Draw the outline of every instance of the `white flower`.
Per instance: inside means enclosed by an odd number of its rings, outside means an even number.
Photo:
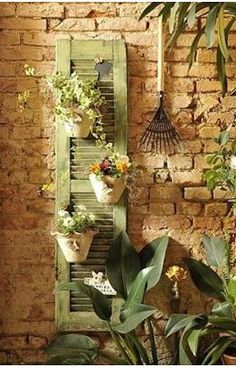
[[[89,217],[91,221],[95,221],[95,215],[94,214],[90,214]]]
[[[58,212],[58,216],[61,217],[69,217],[70,216],[68,212],[64,210],[59,210]]]
[[[127,164],[129,164],[129,157],[126,155],[120,155],[119,160],[120,160],[126,163]]]
[[[74,224],[75,226],[75,224],[74,220],[70,217],[66,217],[65,219],[64,217],[63,225],[67,227],[72,227]]]
[[[79,209],[82,211],[86,211],[86,207],[83,205],[79,205],[78,208]]]

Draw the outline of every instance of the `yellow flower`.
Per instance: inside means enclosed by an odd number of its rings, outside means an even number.
[[[166,274],[167,278],[168,277],[170,281],[180,281],[186,278],[187,276],[187,272],[184,268],[177,265],[175,265],[170,267],[169,267],[165,274]]]
[[[129,165],[125,162],[123,161],[119,161],[121,160],[117,161],[116,162],[116,169],[122,173],[126,173],[128,170]]]
[[[90,170],[91,172],[96,174],[99,170],[100,172],[100,168],[99,163],[95,163],[95,164],[90,165]]]

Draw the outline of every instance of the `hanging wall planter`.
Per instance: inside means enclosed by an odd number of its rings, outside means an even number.
[[[97,199],[99,203],[100,202],[104,203],[113,204],[118,202],[125,188],[125,182],[124,178],[114,178],[110,176],[106,176],[102,178],[98,177],[94,174],[90,174],[89,178]]]
[[[72,120],[69,120],[65,122],[65,128],[69,136],[70,136],[78,138],[87,138],[89,135],[92,129],[92,127],[95,121],[95,119],[90,118],[87,114],[83,112],[79,112],[77,116],[77,117]]]
[[[68,263],[69,262],[75,262],[79,263],[84,262],[87,258],[88,254],[93,238],[96,233],[97,232],[92,230],[88,230],[82,233],[64,234],[58,232],[54,234],[57,241]]]
[[[93,189],[97,198],[98,202],[113,204],[118,202],[126,186],[127,177],[131,174],[133,168],[128,156],[120,154],[116,152],[115,153],[111,147],[109,154],[103,158],[100,162],[95,163],[90,166],[90,172],[89,178]]]
[[[72,213],[72,215],[67,211],[63,210],[59,210],[58,214],[56,231],[52,234],[56,239],[68,263],[69,262],[75,262],[79,263],[84,262],[87,258],[92,241],[94,236],[97,232],[94,215],[86,212],[85,206],[79,205],[77,211]]]

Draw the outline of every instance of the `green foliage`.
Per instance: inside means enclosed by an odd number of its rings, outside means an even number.
[[[81,292],[89,297],[92,303],[94,311],[99,318],[106,321],[112,338],[122,355],[122,359],[113,356],[109,357],[107,353],[103,351],[94,350],[96,353],[95,357],[99,354],[112,362],[135,365],[138,364],[158,364],[154,334],[151,322],[149,318],[155,313],[156,309],[143,303],[145,292],[156,285],[159,281],[162,273],[164,261],[168,243],[168,237],[164,237],[156,239],[146,246],[146,250],[139,254],[132,245],[128,236],[125,232],[121,232],[114,241],[110,249],[106,267],[107,275],[109,280],[112,285],[124,300],[120,312],[119,321],[114,322],[111,318],[112,314],[111,300],[104,295],[99,291],[91,286],[86,285],[81,281],[65,283],[59,285],[57,291],[67,290]],[[146,320],[149,331],[149,335],[151,350],[150,358],[136,335],[135,330]],[[88,353],[83,344],[78,340],[78,349],[80,353],[84,351],[86,355],[83,359],[85,364],[85,360],[88,361]],[[75,364],[73,353],[71,359],[67,360],[67,364]],[[57,362],[55,353],[53,362]],[[62,361],[60,354],[58,362]],[[83,360],[80,354],[79,359]]]
[[[235,155],[236,149],[236,141],[230,141],[229,130],[224,130],[226,131],[221,132],[218,138],[216,138],[216,142],[220,145],[219,150],[212,154],[208,154],[206,161],[212,167],[204,173],[203,178],[206,182],[208,189],[213,190],[218,186],[224,190],[228,190],[234,194],[236,190],[236,170],[231,167],[231,157]]]
[[[228,261],[229,246],[226,240],[205,235],[203,241],[208,265],[190,258],[185,258],[184,260],[190,272],[192,280],[197,288],[206,294],[219,299],[213,306],[211,314],[205,315],[194,316],[183,314],[173,314],[170,318],[167,324],[165,334],[169,336],[177,332],[182,330],[179,346],[179,358],[180,364],[195,364],[197,355],[204,364],[215,364],[224,352],[230,347],[236,345],[236,276],[230,272],[230,267],[225,267]],[[208,335],[212,335],[215,339],[213,344],[201,355],[198,348],[201,338]],[[229,273],[225,276],[225,268]],[[219,333],[224,334],[224,336],[219,337]]]
[[[95,217],[92,213],[87,213],[85,206],[81,205],[79,207],[78,205],[78,210],[70,215],[68,211],[63,210],[59,210],[58,212],[57,223],[57,231],[63,234],[80,233],[85,231],[89,229],[96,229]]]
[[[88,80],[84,81],[80,80],[78,74],[75,72],[68,77],[67,77],[60,73],[58,73],[55,75],[47,78],[46,80],[54,95],[56,100],[55,113],[59,120],[63,123],[67,122],[78,123],[82,120],[81,115],[82,113],[86,113],[93,122],[97,118],[101,118],[100,107],[104,101],[101,96],[101,92],[97,89],[96,84],[96,80]]]
[[[154,10],[158,16],[162,16],[164,23],[168,23],[170,36],[167,44],[167,48],[172,48],[178,38],[187,27],[191,29],[197,24],[197,34],[191,47],[189,55],[189,64],[190,68],[195,58],[196,52],[200,41],[203,35],[205,36],[207,49],[217,46],[216,65],[217,66],[218,78],[221,84],[222,94],[225,95],[227,88],[226,62],[231,61],[231,59],[228,47],[228,36],[236,17],[236,7],[235,3],[225,2],[173,2],[159,2],[149,4],[144,10],[140,17],[142,19]],[[202,22],[203,17],[206,18],[206,22]]]

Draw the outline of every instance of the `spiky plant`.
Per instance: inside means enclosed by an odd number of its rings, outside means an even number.
[[[188,56],[189,70],[195,60],[197,49],[202,36],[205,36],[206,40],[206,48],[210,49],[217,46],[216,58],[216,62],[218,78],[221,84],[223,97],[228,89],[226,70],[226,62],[232,61],[228,47],[228,36],[231,29],[236,18],[236,2],[156,2],[148,5],[141,14],[140,19],[151,13],[155,8],[158,17],[163,16],[163,23],[168,23],[170,36],[166,45],[166,48],[172,49],[178,38],[188,26],[190,29],[197,25],[197,32],[195,36]]]

